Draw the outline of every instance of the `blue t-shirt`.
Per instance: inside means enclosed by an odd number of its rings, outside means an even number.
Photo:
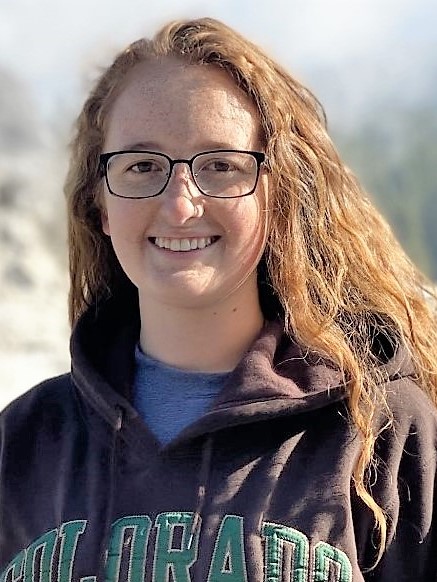
[[[230,373],[207,373],[184,370],[167,365],[146,355],[138,345],[135,354],[136,369],[134,382],[133,399],[133,404],[156,437],[162,444],[166,444],[179,434],[184,428],[202,416],[221,390]]]

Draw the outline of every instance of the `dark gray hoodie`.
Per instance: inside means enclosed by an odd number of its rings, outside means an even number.
[[[0,582],[165,582],[284,582],[342,582],[370,580],[385,582],[429,582],[437,580],[437,543],[435,501],[437,415],[430,401],[414,383],[414,370],[400,348],[383,365],[390,380],[385,387],[395,422],[379,437],[376,450],[378,462],[369,484],[373,496],[386,513],[388,526],[387,548],[375,570],[365,573],[375,562],[378,543],[372,514],[356,496],[351,475],[361,444],[349,417],[345,401],[346,389],[338,372],[320,358],[311,357],[284,335],[280,322],[270,322],[242,360],[210,410],[165,447],[161,447],[130,403],[135,344],[138,339],[138,316],[110,304],[98,314],[91,308],[80,320],[72,336],[72,372],[39,385],[6,408],[0,416]]]

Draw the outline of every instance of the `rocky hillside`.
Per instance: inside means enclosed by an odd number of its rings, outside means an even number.
[[[21,393],[48,376],[67,370],[69,366],[68,358],[67,277],[65,250],[65,219],[62,183],[65,166],[64,156],[59,151],[32,114],[32,106],[22,85],[5,73],[0,72],[0,200],[0,327],[2,331],[0,335],[0,408]]]

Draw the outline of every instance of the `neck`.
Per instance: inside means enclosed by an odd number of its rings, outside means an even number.
[[[214,372],[223,372],[233,370],[249,347],[259,334],[263,324],[263,317],[259,303],[257,289],[248,297],[247,293],[235,293],[225,301],[213,307],[191,308],[167,305],[158,305],[154,302],[140,299],[140,308],[141,324],[140,343],[143,351],[154,358],[172,366],[193,371]]]

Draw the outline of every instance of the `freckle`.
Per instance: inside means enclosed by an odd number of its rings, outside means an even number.
[[[233,311],[232,309],[233,313],[237,312],[237,307],[235,307],[234,309],[233,307]]]

